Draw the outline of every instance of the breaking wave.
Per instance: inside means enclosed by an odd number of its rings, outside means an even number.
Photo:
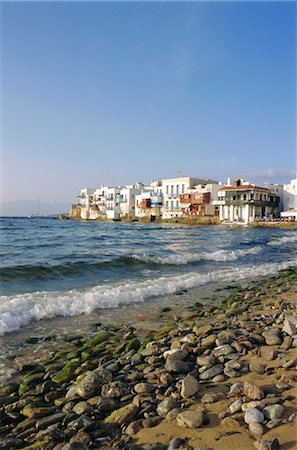
[[[229,261],[234,261],[243,256],[259,254],[263,249],[259,246],[250,249],[244,250],[220,250],[213,252],[206,253],[208,252],[197,253],[191,254],[192,253],[182,254],[175,254],[163,256],[142,254],[143,255],[132,255],[132,258],[141,261],[149,263],[168,265],[183,265],[196,262],[203,261],[216,261],[220,262]]]
[[[294,235],[286,235],[278,238],[276,237],[272,238],[267,244],[267,245],[274,246],[280,246],[285,244],[296,243],[297,243],[297,233],[292,234]]]
[[[177,276],[163,276],[156,279],[123,283],[111,286],[100,285],[83,291],[71,290],[65,293],[55,292],[38,292],[0,297],[0,335],[18,330],[34,321],[62,316],[72,316],[90,313],[97,309],[113,308],[132,303],[142,302],[146,300],[177,293],[182,290],[191,289],[214,281],[231,281],[275,274],[279,271],[291,267],[297,267],[297,257],[296,259],[280,263],[270,263],[213,271],[204,274],[198,273],[190,273]]]

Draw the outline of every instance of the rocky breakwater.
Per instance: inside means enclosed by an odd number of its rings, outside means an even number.
[[[297,448],[296,425],[297,408],[296,393],[297,380],[296,367],[297,357],[296,271],[292,269],[283,272],[278,276],[233,289],[221,303],[205,307],[197,304],[179,316],[168,314],[168,322],[157,332],[150,332],[142,337],[135,328],[108,327],[88,339],[73,338],[71,351],[60,350],[41,364],[18,367],[19,382],[5,382],[0,389],[0,449],[52,449],[56,450],[93,449],[215,449],[236,448],[265,450],[282,448]]]

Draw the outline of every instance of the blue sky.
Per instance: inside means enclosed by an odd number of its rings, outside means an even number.
[[[10,202],[23,199],[35,200],[38,192],[42,201],[71,203],[81,187],[105,184],[123,184],[182,174],[224,180],[229,176],[241,176],[252,181],[282,182],[291,179],[296,169],[296,2],[233,2],[54,2],[50,3],[28,2],[2,3],[2,124],[3,200]]]

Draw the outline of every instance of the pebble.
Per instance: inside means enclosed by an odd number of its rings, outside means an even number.
[[[244,417],[244,421],[248,424],[256,422],[257,423],[263,423],[264,421],[264,416],[262,412],[255,408],[249,408],[245,411]]]
[[[179,426],[193,428],[197,428],[201,426],[203,422],[203,411],[199,410],[195,411],[192,411],[188,410],[190,411],[185,411],[179,414],[176,419]]]
[[[279,336],[279,330],[277,329],[270,329],[270,330],[263,332],[262,335],[264,338],[267,345],[278,345],[282,344],[282,342]]]
[[[204,372],[200,374],[200,379],[202,380],[206,380],[210,379],[223,372],[224,366],[223,364],[219,364],[214,366],[209,369],[205,370]]]
[[[231,404],[229,405],[229,409],[231,413],[232,414],[237,413],[235,412],[241,411],[242,405],[242,401],[243,400],[239,399],[237,400]]]
[[[268,418],[269,420],[280,419],[284,411],[284,407],[282,405],[278,404],[274,404],[266,407],[263,410],[263,412],[266,418]]]
[[[260,438],[262,437],[264,433],[264,429],[260,422],[252,422],[250,423],[249,424],[249,430],[253,436],[254,435],[256,438]]]
[[[249,398],[253,400],[259,400],[263,398],[264,396],[263,390],[257,385],[254,383],[250,381],[245,381],[243,385],[243,394]]]
[[[169,411],[177,407],[178,406],[176,400],[171,397],[167,397],[169,398],[166,398],[158,404],[157,408],[157,412],[160,416],[165,417]]]
[[[197,379],[193,376],[192,375],[188,375],[182,380],[181,391],[181,396],[184,398],[188,398],[194,395],[198,392],[199,388],[199,383]]]

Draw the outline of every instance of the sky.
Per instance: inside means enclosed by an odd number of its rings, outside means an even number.
[[[179,176],[192,176],[225,181],[227,177],[239,177],[258,183],[288,182],[296,173],[296,3],[283,1],[185,2],[58,2],[2,2],[1,7],[1,44],[2,186],[1,193],[2,211],[15,214],[22,204],[26,214],[31,214],[38,195],[45,212],[68,210],[82,187],[129,184],[139,181],[147,183],[154,179]]]

